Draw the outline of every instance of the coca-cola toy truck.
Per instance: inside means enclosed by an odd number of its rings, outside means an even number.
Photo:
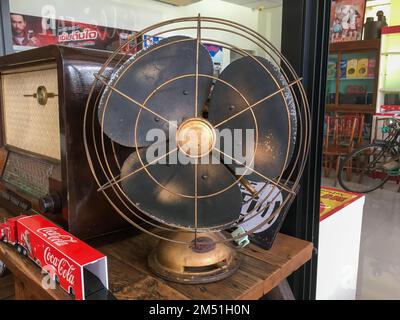
[[[20,254],[28,256],[32,260],[40,267],[67,292],[74,295],[76,300],[95,299],[110,299],[110,294],[108,288],[107,257],[101,253],[54,224],[40,215],[26,216],[20,216],[11,218],[0,224],[0,239],[7,243],[15,246]]]

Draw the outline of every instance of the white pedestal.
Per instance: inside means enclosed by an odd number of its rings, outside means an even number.
[[[330,188],[323,188],[327,192],[332,195],[332,199],[340,200],[341,194],[348,199],[341,202],[337,201],[338,206],[329,208],[324,210],[330,211],[321,216],[319,231],[318,264],[317,273],[317,284],[316,299],[321,300],[329,299],[340,300],[353,300],[356,296],[357,278],[362,219],[365,196],[361,195],[357,195],[343,191]],[[336,204],[334,200],[329,203]]]

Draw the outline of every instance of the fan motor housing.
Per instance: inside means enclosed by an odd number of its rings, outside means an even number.
[[[216,143],[216,135],[213,126],[209,122],[204,119],[198,118],[193,118],[185,120],[178,128],[177,131],[177,140],[178,146],[182,152],[190,157],[195,157],[199,158],[204,156],[211,152],[214,147]]]

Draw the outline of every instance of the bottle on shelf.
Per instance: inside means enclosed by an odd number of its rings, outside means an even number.
[[[367,17],[364,26],[364,40],[378,39],[381,38],[381,31],[382,27],[387,26],[386,18],[383,11],[381,10],[380,10],[376,13],[377,17],[377,22],[376,20],[375,22],[373,17]]]

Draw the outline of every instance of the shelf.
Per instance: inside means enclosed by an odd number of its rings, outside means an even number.
[[[393,89],[381,88],[383,89],[379,89],[379,91],[383,92],[392,93],[400,93],[400,89]]]
[[[356,77],[358,78],[354,77],[356,78],[340,78],[340,80],[373,80],[376,78],[374,77]]]
[[[340,81],[345,80],[375,80],[375,77],[359,77],[355,78],[339,78]],[[327,78],[327,81],[334,81],[338,78]]]
[[[325,104],[327,112],[328,111],[334,111],[349,112],[353,112],[358,113],[356,112],[365,113],[371,113],[371,114],[375,113],[375,106],[374,106],[370,104],[341,104],[337,105],[333,104]]]
[[[370,50],[370,49],[379,51],[380,49],[380,39],[370,39],[370,40],[348,41],[332,43],[330,45],[329,52],[334,54],[338,52],[339,51],[359,51]]]
[[[377,90],[379,78],[379,71],[380,59],[388,59],[380,55],[380,39],[370,39],[372,40],[353,41],[337,43],[330,43],[329,55],[331,68],[326,81],[326,91],[334,91],[331,93],[327,93],[325,101],[326,110],[333,112],[374,114],[376,110]],[[356,59],[358,60],[368,58],[368,63],[371,59],[375,61],[375,68],[370,67],[365,64],[364,74],[357,71],[351,75],[347,73],[347,67],[344,73],[342,60]],[[357,91],[362,88],[369,93],[350,93],[346,91]],[[397,48],[388,48],[383,51],[398,51]],[[355,104],[355,102],[368,102],[368,104]],[[334,78],[332,70],[336,72]],[[333,68],[334,63],[336,63],[335,68]],[[358,66],[354,68],[358,71]],[[343,101],[343,104],[338,103]]]
[[[400,105],[382,105],[381,104],[380,109],[385,111],[388,112],[392,112],[394,111],[399,112],[400,110]]]

